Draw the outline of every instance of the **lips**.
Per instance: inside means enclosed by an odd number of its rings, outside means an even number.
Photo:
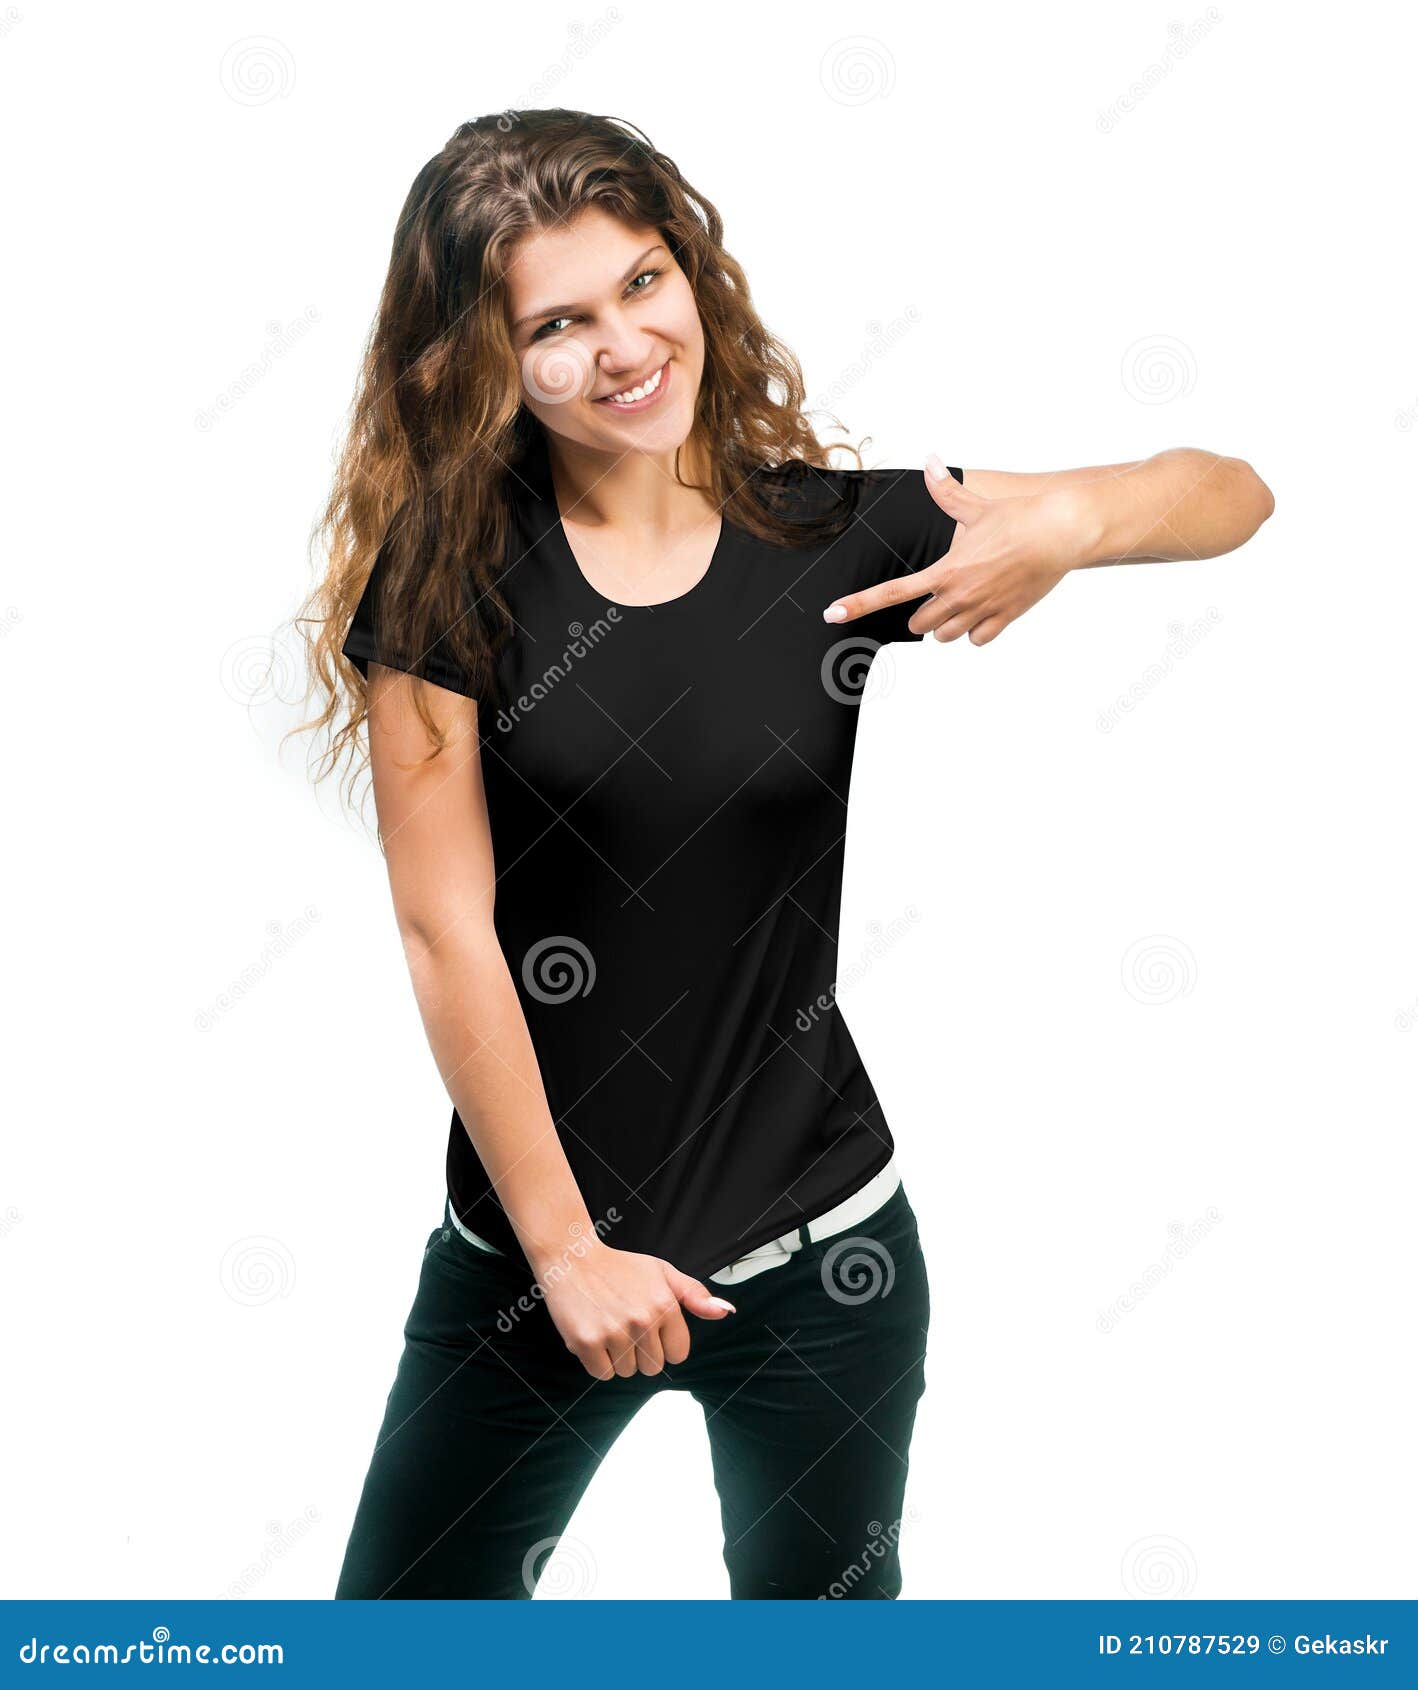
[[[637,400],[627,402],[617,401],[613,395],[606,395],[594,401],[608,409],[618,412],[636,412],[649,408],[661,399],[669,384],[671,360],[667,360],[641,380],[627,384],[617,392],[632,391],[659,377],[654,389]]]

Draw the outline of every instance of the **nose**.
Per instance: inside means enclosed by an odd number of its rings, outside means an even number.
[[[596,357],[598,369],[604,381],[623,384],[629,378],[646,376],[663,360],[656,337],[633,325],[627,320],[621,319],[612,323],[601,340]]]

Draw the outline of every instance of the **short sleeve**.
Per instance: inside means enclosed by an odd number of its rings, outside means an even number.
[[[921,469],[882,469],[867,472],[856,519],[865,529],[866,544],[862,548],[867,567],[857,590],[925,569],[949,551],[957,522],[935,502]],[[869,637],[885,642],[922,638],[907,627],[908,620],[925,601],[925,594],[860,618],[854,625]],[[950,475],[963,486],[963,469],[947,465]]]
[[[401,648],[383,636],[379,623],[378,595],[386,567],[386,551],[381,547],[340,649],[367,680],[370,660],[467,696],[476,697],[477,693],[466,672],[453,656],[451,639],[444,633],[427,651],[415,652]]]

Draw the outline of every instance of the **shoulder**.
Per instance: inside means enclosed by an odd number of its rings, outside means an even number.
[[[755,491],[763,502],[782,515],[795,518],[828,517],[841,508],[853,513],[872,489],[877,472],[821,466],[794,459],[782,463],[757,465],[751,477]]]
[[[805,520],[827,519],[844,531],[861,531],[865,539],[885,540],[892,546],[924,524],[936,530],[946,525],[953,533],[953,524],[935,502],[921,468],[890,466],[866,468],[827,468],[796,461],[759,467],[754,479],[766,503],[786,517]]]
[[[851,468],[817,466],[798,459],[783,463],[761,465],[753,472],[756,485],[784,496],[811,502],[845,500],[855,503],[864,497],[878,498],[892,493],[914,478],[921,480],[922,470],[898,467]]]

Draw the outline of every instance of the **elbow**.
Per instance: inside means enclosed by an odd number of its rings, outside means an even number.
[[[439,910],[400,913],[398,920],[399,935],[411,973],[416,975],[455,957],[463,964],[485,960],[501,960],[502,954],[490,913],[443,909]]]
[[[1235,535],[1218,548],[1222,551],[1229,550],[1251,538],[1274,512],[1275,500],[1271,489],[1247,460],[1196,448],[1179,448],[1175,451],[1192,461],[1197,478],[1218,477],[1211,484],[1214,500],[1212,521],[1225,533]]]
[[[1275,507],[1274,495],[1269,487],[1250,465],[1246,466],[1253,481],[1257,502],[1258,517],[1256,523],[1257,528],[1273,514]]]
[[[1246,537],[1255,533],[1274,512],[1275,502],[1271,489],[1249,463],[1243,459],[1233,459],[1233,463],[1238,487],[1238,496],[1247,516]]]

